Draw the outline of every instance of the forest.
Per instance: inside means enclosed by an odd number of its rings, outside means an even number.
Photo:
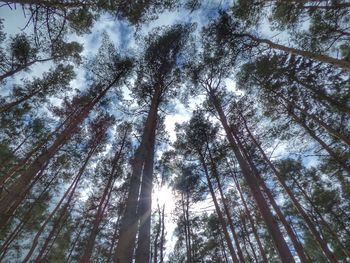
[[[90,263],[323,263],[350,262],[350,0],[8,0],[0,2],[0,263],[60,263],[69,262]]]

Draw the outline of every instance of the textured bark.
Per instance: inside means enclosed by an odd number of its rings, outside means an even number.
[[[140,221],[139,226],[139,230],[138,239],[135,258],[135,263],[150,262],[150,241],[151,217],[152,193],[153,171],[154,150],[155,138],[156,123],[157,117],[157,109],[155,109],[150,128],[151,130],[149,140],[150,145],[148,151],[148,157],[145,163],[142,178],[140,198],[139,200],[138,215]]]
[[[245,159],[233,136],[225,114],[222,108],[219,100],[216,96],[213,90],[209,90],[209,97],[215,108],[219,116],[220,121],[225,131],[228,140],[233,151],[240,166],[243,175],[250,189],[259,210],[267,227],[269,233],[272,238],[275,247],[282,261],[286,263],[292,262],[294,263],[295,261],[281,232],[279,228],[278,224],[275,220],[269,207],[267,202],[260,189],[256,178],[249,164]]]
[[[223,232],[227,246],[228,246],[231,257],[234,263],[239,263],[239,261],[236,255],[231,239],[227,230],[227,225],[219,205],[212,185],[207,166],[204,159],[204,157],[200,152],[200,161],[206,177],[207,182],[212,199],[214,203],[216,213],[217,213],[220,224],[223,231]]]

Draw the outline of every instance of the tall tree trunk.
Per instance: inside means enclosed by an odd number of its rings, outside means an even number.
[[[54,135],[58,133],[58,131],[68,123],[76,112],[81,109],[80,107],[76,107],[73,112],[69,114],[61,124],[52,132],[38,143],[26,156],[23,160],[20,160],[17,164],[10,168],[8,172],[0,177],[0,187],[2,187],[6,184],[9,179],[15,175],[15,173],[19,171],[39,150],[43,148]]]
[[[116,243],[118,238],[118,234],[120,218],[120,213],[118,213],[118,215],[116,223],[115,223],[113,236],[111,242],[112,240],[108,253],[107,263],[110,263],[113,256],[113,251],[115,247],[115,243]]]
[[[184,220],[183,225],[184,223],[185,241],[186,251],[187,263],[192,263],[191,254],[191,248],[189,238],[190,233],[188,231],[189,219],[187,215],[185,206],[184,193],[181,193],[181,198],[182,212]]]
[[[262,216],[267,227],[268,231],[271,236],[274,243],[276,249],[282,261],[286,263],[295,262],[295,261],[281,232],[279,228],[278,224],[275,220],[266,200],[261,191],[259,185],[251,168],[249,164],[245,159],[238,146],[233,136],[225,114],[221,106],[220,101],[216,96],[213,90],[209,90],[209,97],[215,108],[219,116],[220,121],[225,131],[227,138],[234,153],[242,171],[242,173],[251,191],[258,208]]]
[[[6,239],[3,243],[0,249],[0,263],[6,254],[8,249],[11,244],[16,238],[22,230],[25,225],[28,224],[29,221],[32,216],[32,211],[38,203],[42,202],[43,200],[42,199],[46,193],[47,193],[49,188],[54,180],[56,176],[60,171],[62,169],[59,169],[55,176],[52,176],[52,177],[43,190],[36,199],[25,214],[24,218],[21,221],[15,228],[12,232]]]
[[[157,206],[158,212],[158,227],[157,225],[156,233],[154,241],[154,258],[153,262],[156,263],[158,263],[158,242],[161,230],[161,222],[162,224],[161,212],[160,207],[158,202]]]
[[[162,212],[161,217],[161,231],[160,248],[160,263],[163,263],[164,261],[164,250],[165,234],[165,204],[163,204]]]
[[[225,263],[228,263],[228,259],[226,253],[226,247],[225,247],[223,239],[222,234],[223,233],[219,232],[220,238],[220,243],[221,251],[223,255],[224,260],[225,258]]]
[[[246,215],[247,215],[250,225],[251,225],[254,236],[259,248],[262,259],[264,263],[268,263],[268,260],[266,254],[259,236],[257,230],[255,226],[255,222],[254,222],[252,214],[251,214],[247,204],[244,196],[243,195],[242,191],[236,176],[234,173],[231,173],[234,180],[234,181],[236,188],[237,189],[244,207]]]
[[[108,179],[108,181],[105,187],[99,203],[98,206],[93,222],[89,237],[88,237],[86,246],[85,246],[83,254],[79,261],[81,263],[90,262],[97,235],[98,235],[100,228],[100,224],[102,220],[107,206],[108,206],[111,195],[113,189],[113,185],[115,180],[115,174],[111,173]]]
[[[295,114],[291,112],[289,112],[289,113],[295,122],[305,129],[305,130],[309,135],[312,138],[319,143],[326,152],[328,152],[328,153],[333,160],[338,163],[345,172],[349,175],[350,175],[350,167],[342,160],[341,160],[340,156],[339,156],[328,146],[326,142],[325,142],[318,136],[317,135],[314,130],[313,130],[299,117]]]
[[[259,262],[253,243],[251,241],[250,236],[246,223],[244,216],[241,221],[242,221],[242,230],[243,240],[245,240],[245,236],[247,240],[250,248],[252,252],[255,262]],[[247,255],[249,255],[246,244],[244,246],[246,250]]]
[[[200,161],[202,165],[206,178],[211,196],[213,200],[215,208],[217,214],[224,234],[225,240],[230,252],[231,256],[232,259],[234,263],[239,263],[239,261],[236,255],[230,236],[227,230],[227,225],[224,218],[219,205],[212,185],[207,166],[205,162],[204,156],[200,153],[199,152],[200,157]]]
[[[9,188],[6,195],[3,196],[0,201],[0,215],[2,216],[6,215],[6,212],[11,209],[16,209],[18,205],[18,200],[20,200],[25,196],[21,196],[24,194],[23,188],[24,190],[31,182],[36,175],[43,167],[57,152],[70,138],[77,130],[79,125],[88,115],[92,109],[104,96],[111,87],[118,81],[122,74],[121,72],[109,85],[100,91],[100,93],[95,96],[76,116],[65,128],[57,137],[50,147],[37,157],[33,162],[19,177]]]
[[[141,217],[143,222],[140,226],[140,234],[143,238],[139,238],[140,242],[138,252],[138,259],[146,260],[142,256],[149,258],[150,240],[150,217],[153,169],[153,163],[155,135],[157,120],[157,113],[161,95],[162,95],[160,87],[156,87],[155,92],[153,95],[150,107],[143,132],[140,145],[135,153],[134,159],[132,165],[132,172],[129,191],[126,203],[126,208],[121,222],[120,235],[114,258],[115,263],[124,263],[132,262],[134,252],[137,230],[140,218]],[[139,190],[141,186],[140,208],[137,212],[139,200]]]
[[[150,262],[151,259],[150,254],[150,247],[151,211],[153,172],[154,147],[155,139],[156,117],[155,120],[152,132],[153,135],[150,139],[150,151],[148,151],[148,157],[145,163],[144,168],[142,175],[141,191],[140,195],[138,211],[139,223],[139,231],[136,251],[135,254],[135,263]]]
[[[335,256],[329,249],[326,241],[322,239],[318,232],[316,228],[307,214],[304,210],[292,191],[286,184],[283,177],[277,169],[272,163],[251,132],[247,125],[247,123],[243,115],[241,115],[246,129],[250,138],[256,146],[263,157],[264,160],[268,165],[273,172],[285,191],[288,195],[296,209],[302,217],[314,237],[319,244],[324,253],[331,262],[338,262]],[[301,262],[310,262],[306,257],[302,246],[298,244],[298,248],[295,247],[298,253],[299,259],[300,257]]]
[[[254,36],[250,34],[233,34],[234,36],[241,37],[246,37],[260,44],[265,44],[269,46],[270,48],[275,49],[286,52],[292,55],[296,55],[306,57],[310,59],[318,61],[335,66],[336,67],[346,70],[350,70],[350,62],[343,60],[337,59],[329,56],[316,53],[308,51],[295,48],[289,47],[279,44],[276,43],[268,39],[259,38]]]
[[[70,248],[67,258],[65,259],[65,263],[68,263],[69,262],[72,255],[74,251],[75,247],[78,242],[80,238],[80,236],[85,227],[87,223],[87,219],[85,219],[83,223],[80,227],[78,233],[77,232],[76,237],[72,244],[71,243]]]
[[[73,196],[77,186],[86,168],[86,167],[96,148],[95,147],[91,149],[90,150],[86,157],[84,162],[79,171],[68,188],[67,189],[60,200],[52,211],[46,218],[46,219],[42,224],[32,241],[32,244],[29,250],[29,251],[22,262],[24,263],[29,261],[34,251],[38,244],[39,240],[40,237],[43,232],[48,224],[54,216],[59,209],[66,198],[67,198],[67,203],[66,201],[65,207],[68,205],[71,200]]]
[[[122,158],[122,154],[125,147],[128,130],[125,130],[121,143],[119,150],[115,154],[113,160],[112,168],[106,184],[104,190],[100,199],[93,223],[92,229],[88,238],[87,243],[84,249],[84,252],[82,256],[79,261],[80,263],[90,262],[96,238],[98,234],[101,222],[105,213],[105,211],[109,203],[110,198],[112,193],[114,183],[117,177],[118,177],[117,172],[118,167],[120,167],[120,162]]]
[[[48,162],[44,164],[42,168],[34,178],[32,182],[24,187],[22,190],[22,195],[15,199],[12,207],[9,207],[5,214],[0,215],[0,229],[5,228],[7,224],[11,217],[13,217],[17,208],[22,202],[23,201],[25,196],[30,193],[30,192],[34,186],[38,181],[40,179],[46,168],[49,164],[49,162]],[[6,192],[8,191],[7,189]]]
[[[226,215],[228,222],[230,228],[236,245],[238,257],[239,257],[240,262],[244,263],[245,261],[241,248],[239,240],[233,223],[231,214],[226,202],[225,196],[223,192],[218,172],[215,162],[213,159],[212,155],[211,150],[208,145],[208,147],[207,148],[210,160],[210,162],[212,174],[217,182],[218,188],[223,205]]]
[[[72,209],[71,207],[68,211],[69,205],[70,204],[66,204],[63,208],[57,220],[56,220],[43,245],[39,252],[34,261],[34,263],[40,263],[44,261],[46,256],[50,251],[53,245],[62,229],[65,224],[66,220],[68,220],[69,215]]]

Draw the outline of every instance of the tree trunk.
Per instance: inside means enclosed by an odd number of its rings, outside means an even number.
[[[266,224],[268,231],[270,234],[274,243],[276,249],[282,261],[286,263],[295,262],[295,261],[281,232],[278,225],[273,216],[267,202],[260,189],[257,181],[255,177],[254,173],[248,163],[244,158],[232,134],[226,117],[219,101],[214,92],[210,90],[208,95],[214,106],[219,116],[220,121],[225,131],[227,138],[240,166],[243,175],[251,191],[256,203],[259,210]]]
[[[294,206],[304,220],[306,224],[320,246],[324,253],[331,262],[337,262],[335,255],[330,251],[325,240],[322,239],[314,225],[307,214],[304,210],[292,191],[286,184],[281,174],[272,163],[254,137],[250,131],[248,127],[245,119],[243,115],[241,115],[243,120],[244,124],[249,136],[260,152],[262,154],[263,158],[275,175],[285,191],[288,195],[292,202]],[[310,262],[306,257],[302,246],[298,243],[298,247],[299,248],[295,247],[298,253],[301,262]]]
[[[269,46],[270,48],[275,49],[286,52],[292,55],[296,55],[305,57],[328,64],[332,65],[339,68],[349,71],[350,69],[350,62],[343,60],[338,59],[325,55],[319,54],[312,52],[295,48],[289,47],[279,44],[275,43],[268,39],[264,39],[256,37],[250,34],[233,34],[239,37],[247,37],[256,42],[260,44],[265,44]]]
[[[222,200],[223,205],[230,228],[236,245],[238,257],[239,257],[240,262],[244,263],[245,261],[240,245],[236,231],[233,223],[231,214],[229,209],[225,200],[225,197],[222,189],[220,180],[215,162],[213,159],[209,145],[207,148],[210,160],[212,174],[214,177],[218,185],[219,192]]]
[[[87,240],[87,244],[84,249],[84,252],[82,256],[79,261],[81,263],[90,262],[97,235],[98,235],[100,228],[100,224],[102,220],[107,206],[108,206],[113,187],[113,186],[115,179],[115,174],[111,173],[108,179],[108,181],[105,187],[99,203],[98,206],[94,219],[91,232]]]
[[[299,117],[295,114],[291,112],[289,112],[289,113],[295,122],[305,129],[305,130],[310,136],[312,138],[320,144],[324,150],[326,150],[332,159],[339,164],[344,171],[349,175],[350,175],[350,167],[342,160],[340,160],[340,158],[324,141],[318,136],[316,134],[310,127],[308,127],[306,123]]]
[[[159,204],[159,202],[157,206],[158,210],[158,225],[156,231],[155,239],[154,240],[154,258],[153,262],[155,263],[158,263],[158,242],[161,230],[161,222],[162,224],[161,212]]]
[[[4,216],[8,210],[12,209],[16,209],[18,205],[18,200],[22,200],[24,193],[23,189],[25,189],[31,182],[35,176],[43,167],[57,152],[70,138],[77,130],[79,125],[88,115],[92,109],[104,96],[111,87],[118,81],[122,74],[121,72],[116,78],[85,106],[67,126],[57,137],[50,147],[37,157],[33,162],[19,177],[14,184],[13,183],[7,192],[7,195],[3,196],[0,201],[0,215]]]
[[[58,58],[60,57],[51,57],[53,58],[40,59],[36,59],[27,63],[24,65],[19,66],[16,68],[12,70],[8,71],[0,76],[0,82],[1,82],[5,79],[12,76],[21,71],[26,69],[32,65],[38,62],[44,62],[53,60]]]
[[[252,252],[254,259],[255,262],[258,263],[259,261],[256,253],[255,250],[253,243],[251,241],[249,232],[247,228],[246,222],[244,216],[241,221],[242,221],[242,230],[243,240],[245,240],[245,235],[249,245],[249,246]],[[246,250],[247,255],[249,255],[245,241],[244,242],[245,246],[244,246]]]
[[[74,241],[73,242],[70,246],[70,249],[67,257],[65,261],[65,263],[68,263],[72,255],[76,245],[80,238],[80,236],[85,227],[87,223],[87,219],[85,219],[83,224],[81,225],[79,230]]]
[[[130,187],[126,204],[126,208],[121,222],[120,235],[114,259],[114,263],[127,263],[132,262],[138,225],[141,216],[143,224],[140,225],[139,236],[143,236],[137,240],[139,241],[136,262],[140,262],[137,260],[142,260],[141,262],[145,262],[147,256],[149,260],[150,238],[150,217],[153,169],[153,163],[155,135],[157,120],[157,113],[161,95],[162,95],[160,87],[156,87],[155,92],[153,95],[150,107],[143,132],[141,142],[135,154],[132,166],[132,173],[130,183]],[[140,186],[141,188],[141,194],[140,201],[138,200]],[[139,203],[139,211],[136,210]]]
[[[32,211],[35,207],[35,205],[43,201],[42,198],[43,197],[45,193],[47,193],[49,188],[54,180],[56,176],[52,176],[51,180],[48,182],[43,190],[39,195],[34,202],[30,207],[28,211],[27,210],[24,217],[21,221],[15,228],[12,232],[6,239],[2,245],[0,249],[0,262],[1,262],[6,254],[8,249],[11,244],[15,239],[23,228],[29,221],[32,215]],[[60,172],[60,168],[56,174],[56,175]]]
[[[66,220],[67,220],[72,209],[68,210],[69,206],[68,202],[63,208],[57,220],[56,220],[43,245],[34,261],[34,263],[40,263],[44,261],[46,256],[50,251],[60,232],[65,224]],[[53,241],[51,243],[51,241],[53,237]]]
[[[219,205],[212,185],[207,166],[205,162],[204,157],[202,153],[198,153],[200,156],[200,161],[202,165],[206,178],[211,196],[213,200],[215,208],[217,214],[224,234],[225,240],[230,252],[231,256],[232,259],[234,263],[239,263],[239,261],[234,250],[234,248],[231,239],[227,230],[227,225],[224,218]]]
[[[79,261],[80,263],[90,262],[96,238],[99,232],[100,224],[102,220],[109,202],[112,192],[114,183],[117,177],[118,177],[117,172],[117,168],[120,167],[120,159],[121,161],[123,151],[125,147],[128,130],[125,130],[122,141],[121,140],[121,145],[118,151],[116,151],[113,161],[112,168],[107,182],[102,195],[100,199],[93,223],[93,226],[88,239],[82,256]]]
[[[164,261],[164,249],[165,233],[165,204],[163,204],[162,213],[161,226],[161,232],[160,249],[160,263],[163,263]]]
[[[268,260],[261,241],[256,228],[255,225],[255,223],[249,209],[245,199],[244,197],[238,181],[235,175],[235,174],[232,173],[232,177],[233,177],[236,188],[238,191],[245,210],[246,214],[251,225],[254,236],[259,248],[262,259],[264,263],[268,263]]]
[[[293,105],[293,109],[294,108],[300,111],[302,115],[309,118],[315,122],[325,130],[332,136],[342,141],[350,147],[350,143],[349,134],[346,135],[342,134],[323,121],[313,114],[309,113],[304,109],[300,107],[294,103],[291,102],[286,98],[281,95],[276,95],[279,97],[288,104],[283,106],[287,109],[288,109],[288,106],[286,105]]]
[[[6,184],[9,179],[15,175],[15,173],[19,171],[39,150],[44,147],[51,138],[63,127],[70,121],[74,114],[79,110],[80,110],[80,107],[76,107],[72,113],[52,132],[45,138],[41,140],[38,145],[34,146],[36,147],[30,151],[23,160],[21,160],[14,166],[10,168],[8,172],[0,177],[0,187],[2,187]]]
[[[84,162],[79,171],[70,185],[67,189],[64,194],[51,213],[48,215],[38,231],[32,241],[32,244],[29,250],[29,251],[22,262],[24,263],[29,261],[34,251],[38,244],[39,239],[46,227],[51,220],[59,209],[66,198],[68,198],[65,207],[68,205],[71,200],[73,196],[77,186],[85,170],[88,163],[94,152],[96,148],[95,147],[91,149],[90,150]]]

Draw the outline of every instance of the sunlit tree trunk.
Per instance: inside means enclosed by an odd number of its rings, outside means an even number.
[[[132,164],[132,173],[130,181],[130,186],[126,203],[126,208],[121,222],[120,235],[114,258],[114,263],[132,262],[135,246],[136,236],[138,228],[139,220],[141,217],[142,222],[139,235],[143,237],[138,250],[138,260],[140,260],[142,256],[140,255],[148,255],[149,259],[150,241],[150,230],[145,229],[150,226],[150,217],[153,169],[153,163],[155,136],[157,120],[157,114],[161,93],[160,87],[157,87],[153,95],[150,108],[148,114],[144,128],[140,145],[136,151]],[[138,212],[139,194],[140,186],[141,188],[140,206]]]

